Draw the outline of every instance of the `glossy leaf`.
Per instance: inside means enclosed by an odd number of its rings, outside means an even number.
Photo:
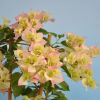
[[[64,37],[64,34],[58,34],[58,38],[60,38]]]
[[[62,41],[61,44],[65,46],[67,46],[67,45],[66,41]]]
[[[12,75],[12,81],[11,82],[14,96],[16,97],[21,95],[23,92],[25,87],[23,86],[18,86],[18,81],[21,75],[21,73],[17,72],[13,74]]]
[[[67,83],[64,81],[59,84],[61,87],[63,91],[69,91],[69,87]]]
[[[49,81],[44,84],[44,88],[46,91],[51,92],[53,88],[51,82],[52,81]]]
[[[71,77],[71,75],[66,66],[63,66],[61,67],[68,76]]]
[[[46,35],[48,34],[48,31],[42,28],[40,29],[36,32],[41,32]]]
[[[51,32],[50,33],[51,35],[55,37],[59,36],[56,34],[58,33]]]
[[[0,41],[1,41],[6,38],[6,37],[5,33],[0,30]]]
[[[14,70],[17,66],[18,68],[18,65],[15,60],[14,55],[13,56],[10,52],[6,52],[5,56],[7,60],[6,59],[5,66],[6,68],[10,70]]]
[[[0,29],[0,41],[5,39],[5,41],[10,38],[10,40],[13,36],[14,38],[14,35],[13,30],[8,27],[2,27],[4,28]]]
[[[56,96],[52,99],[50,100],[68,100],[64,93],[60,92],[62,91],[58,91],[52,94]]]
[[[25,90],[22,92],[23,97],[24,95],[28,95],[26,96],[31,97],[35,96],[36,91],[34,90],[36,89],[32,90],[31,88],[28,87],[23,89]]]

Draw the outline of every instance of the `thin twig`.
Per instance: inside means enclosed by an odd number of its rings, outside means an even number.
[[[38,93],[37,94],[42,96],[43,91],[44,87],[43,89],[43,84],[41,84],[39,90],[38,88]]]
[[[10,81],[10,86],[8,90],[8,100],[12,100],[12,94],[11,83],[11,79]],[[10,73],[10,80],[12,76],[11,75],[12,70]]]

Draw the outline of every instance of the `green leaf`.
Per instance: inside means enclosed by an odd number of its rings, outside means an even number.
[[[64,41],[61,42],[62,45],[71,49],[74,50],[74,48],[64,40]]]
[[[44,85],[44,89],[49,92],[51,92],[53,88],[52,85],[51,81],[47,81]]]
[[[10,70],[14,70],[17,66],[18,68],[18,63],[17,65],[15,58],[13,54],[10,53],[12,52],[6,52],[5,56],[7,60],[5,63],[5,67]]]
[[[13,87],[13,93],[15,97],[17,97],[21,95],[22,95],[23,92],[25,87],[23,86],[15,86],[17,87]]]
[[[52,32],[48,32],[48,31],[42,28],[40,29],[36,32],[41,32],[46,35],[49,34],[50,34],[56,37],[58,36],[57,33]]]
[[[13,43],[11,47],[13,51],[14,50],[17,50],[17,44]]]
[[[0,41],[5,39],[5,41],[8,39],[10,39],[14,37],[14,35],[13,30],[8,27],[4,27],[0,29]]]
[[[67,83],[64,81],[59,84],[61,87],[63,91],[69,91],[69,87]]]
[[[1,41],[6,38],[6,37],[5,33],[0,30],[0,41]]]
[[[20,42],[21,40],[22,42],[22,38],[20,37],[16,40],[16,44]]]
[[[44,37],[43,38],[44,40],[48,42],[48,38]]]
[[[18,85],[18,81],[21,76],[21,73],[17,72],[15,73],[13,73],[12,76],[12,81],[11,82],[12,86],[13,86],[17,85],[16,86]]]
[[[71,75],[66,66],[63,66],[61,67],[70,78],[71,76]]]
[[[61,47],[58,45],[54,45],[56,46],[52,46],[55,48]]]
[[[18,86],[18,81],[21,76],[21,73],[17,72],[13,74],[12,75],[12,79],[11,86],[12,84],[13,93],[15,97],[22,95],[25,96],[26,94],[29,98],[30,97],[36,96],[37,90],[36,89],[32,89],[29,87],[26,88],[25,86]]]
[[[64,34],[58,34],[58,38],[61,38],[65,36]]]
[[[4,45],[0,47],[0,52],[1,50],[4,55],[7,51],[8,49],[8,46],[6,45]]]
[[[28,87],[24,89],[24,91],[22,92],[22,95],[24,96],[24,95],[27,95],[28,97],[33,97],[36,92],[36,91],[34,92],[35,91]],[[34,92],[34,93],[33,92]]]
[[[21,73],[17,72],[13,74],[12,75],[12,81],[11,82],[13,93],[15,97],[19,96],[23,93],[25,86],[18,86],[18,81],[21,75]]]
[[[61,44],[65,46],[67,46],[67,45],[66,41],[62,41]]]
[[[55,37],[59,36],[56,34],[58,33],[51,32],[49,33]]]
[[[58,91],[52,94],[56,96],[52,99],[50,100],[68,100],[64,93],[60,92],[62,91]]]
[[[36,32],[41,32],[46,35],[48,34],[48,31],[42,28],[40,29]]]
[[[3,48],[1,49],[4,49],[4,51],[7,51],[8,47],[7,49],[7,45],[5,45],[1,47]]]
[[[61,84],[55,85],[56,90],[69,91],[69,87],[67,83],[64,81],[60,83]]]

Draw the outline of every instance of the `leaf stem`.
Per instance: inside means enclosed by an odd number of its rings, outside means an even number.
[[[8,100],[12,100],[12,88],[11,84],[12,78],[12,66],[10,69],[10,86],[8,90]],[[14,42],[14,40],[13,39],[9,40],[8,44],[9,42],[9,51],[13,53],[12,47],[11,46]]]
[[[12,78],[11,73],[10,71],[10,86],[8,90],[8,100],[12,100],[12,94],[11,83],[11,76]]]
[[[57,39],[56,42],[55,42],[51,45],[54,46],[56,44],[61,44],[57,42],[61,39]]]
[[[12,100],[12,95],[11,86],[8,90],[8,100]]]
[[[38,93],[37,94],[42,96],[42,94],[44,87],[43,89],[43,84],[41,84],[39,90],[38,88]]]
[[[50,44],[52,37],[52,36],[49,32],[48,37],[48,43]]]

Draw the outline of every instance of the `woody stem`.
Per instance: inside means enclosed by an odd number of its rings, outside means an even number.
[[[37,94],[42,96],[42,94],[44,87],[43,89],[43,84],[41,84]]]
[[[8,100],[12,100],[12,93],[11,84],[11,80],[10,81],[10,86],[8,90]],[[11,79],[11,75],[10,74],[10,79]]]

